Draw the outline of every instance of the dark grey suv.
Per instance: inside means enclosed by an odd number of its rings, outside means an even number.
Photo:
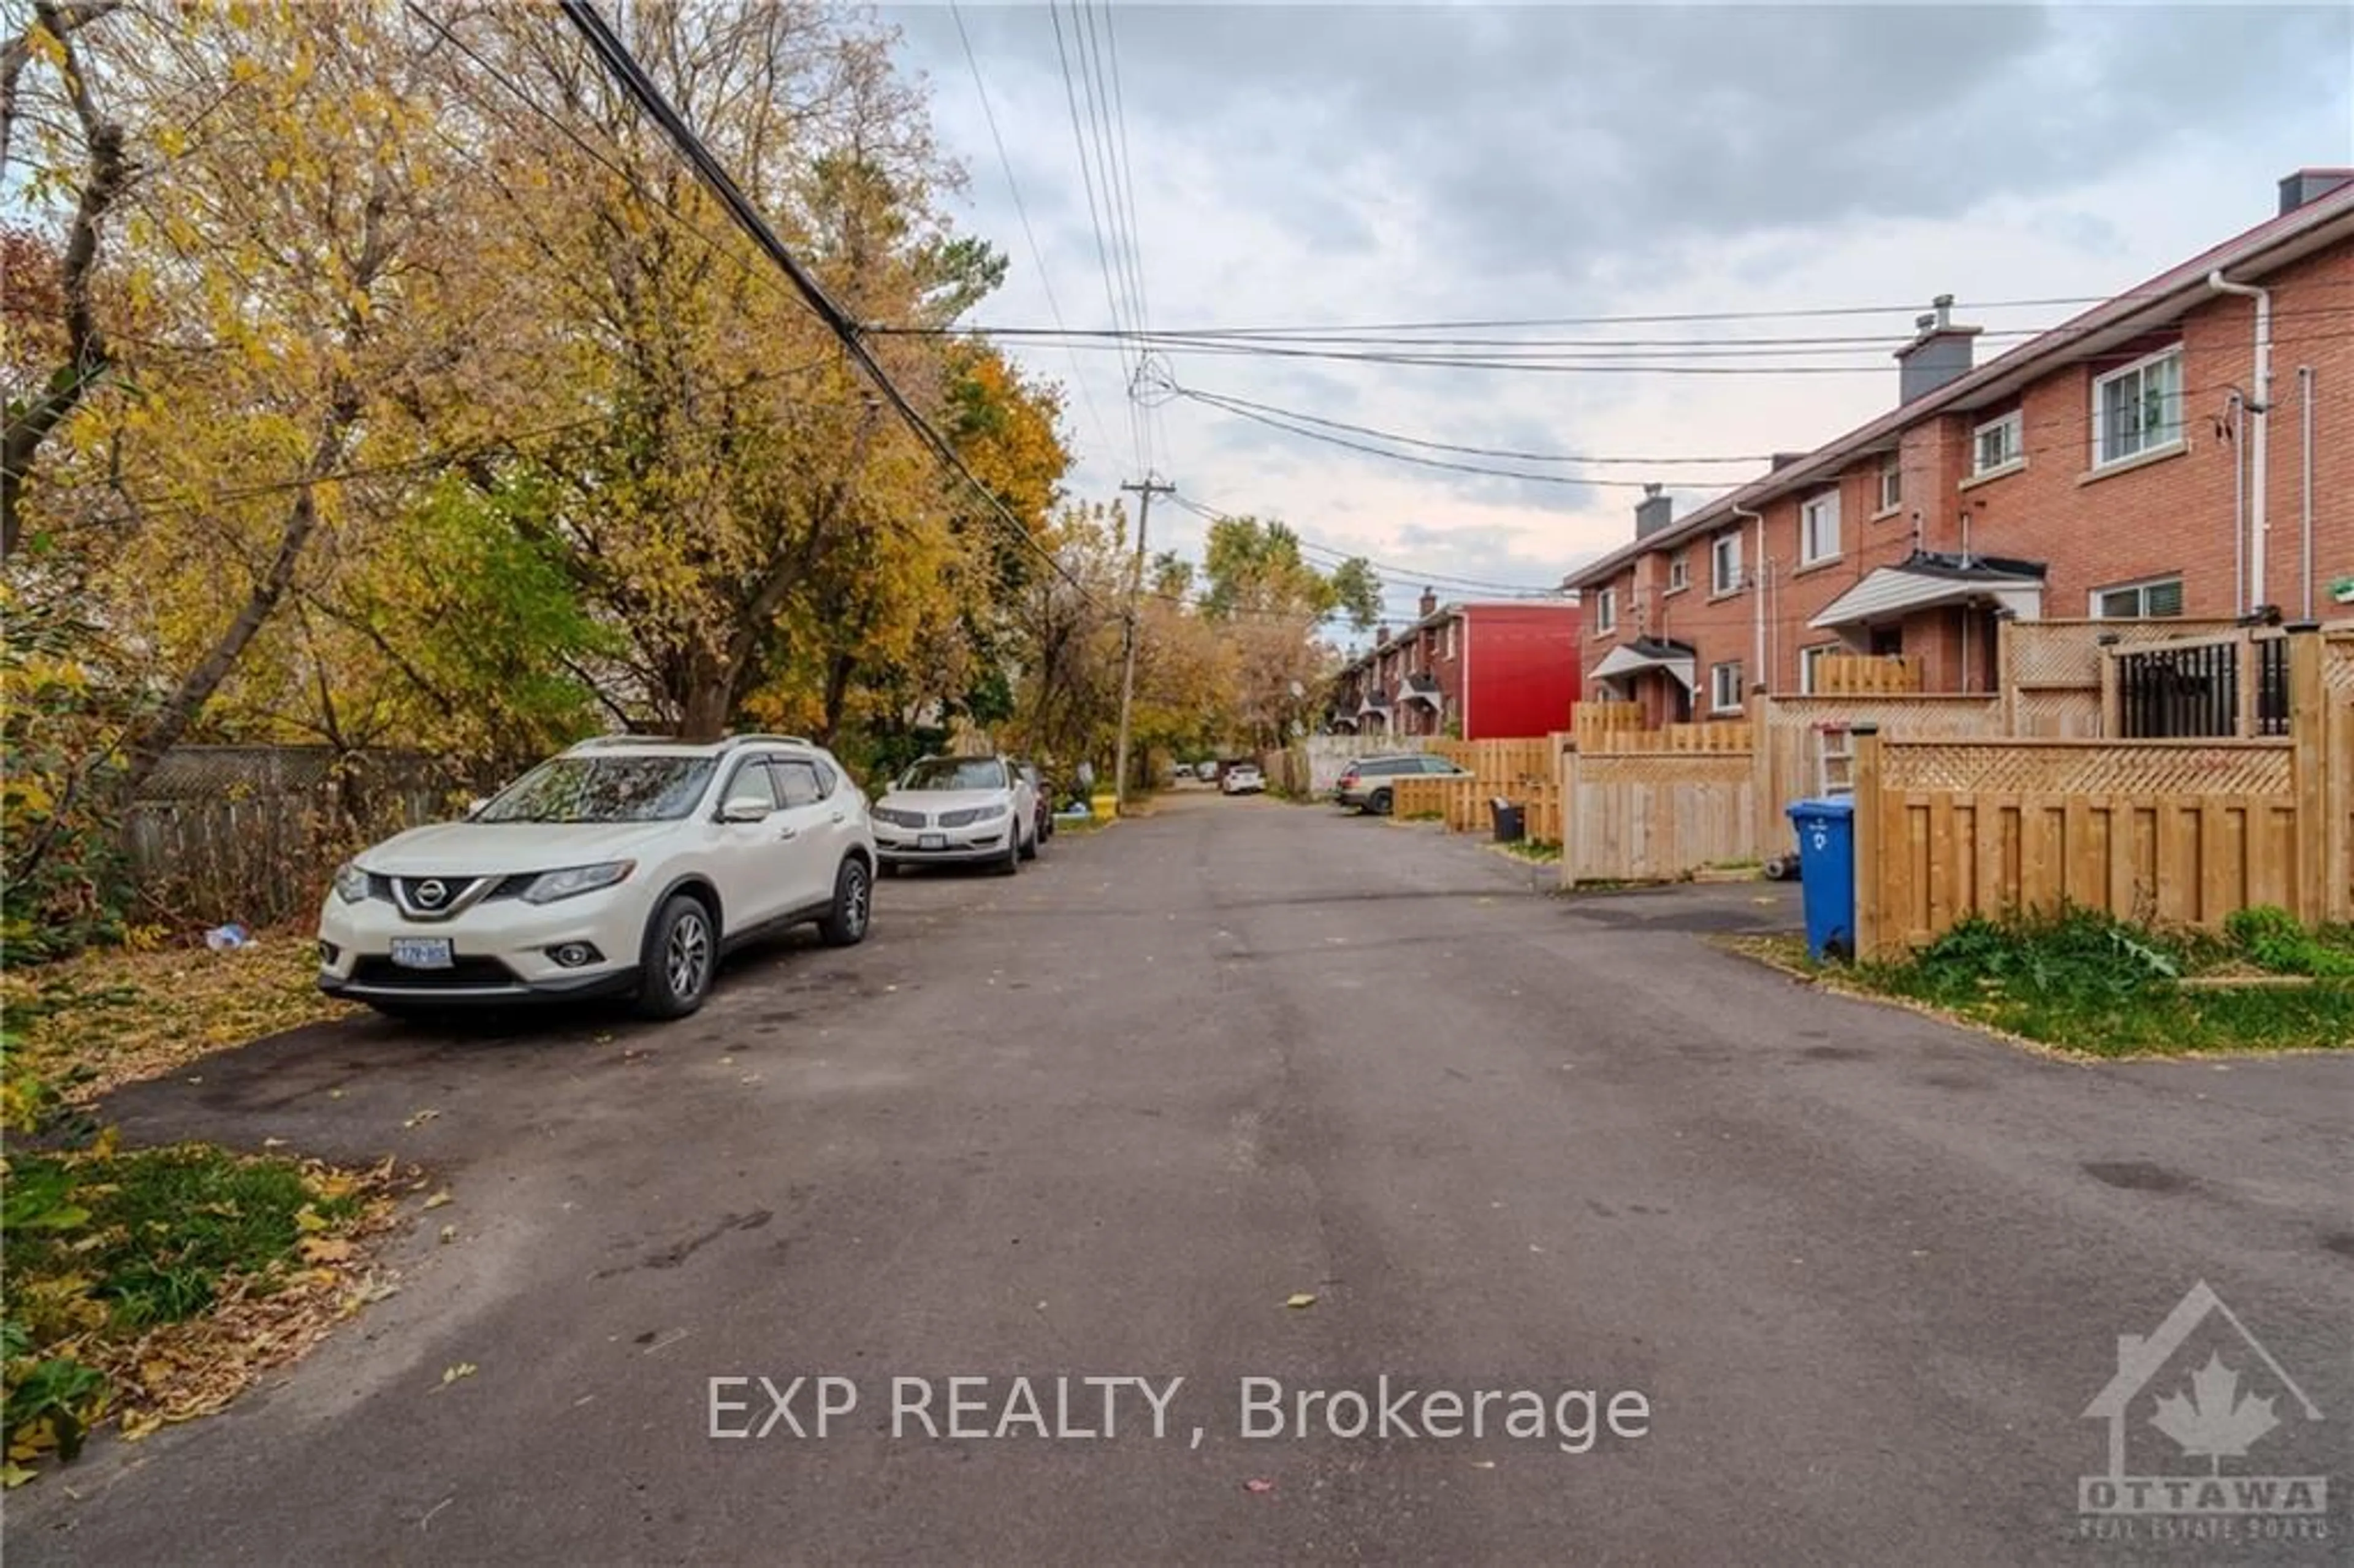
[[[1406,753],[1357,758],[1347,767],[1338,782],[1333,797],[1338,803],[1377,814],[1389,814],[1394,805],[1393,784],[1400,777],[1470,777],[1469,773],[1444,758],[1426,753]]]

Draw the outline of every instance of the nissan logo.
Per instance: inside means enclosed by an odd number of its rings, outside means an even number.
[[[437,906],[443,903],[448,895],[448,888],[442,881],[437,878],[429,878],[415,885],[414,895],[418,904],[426,906]]]

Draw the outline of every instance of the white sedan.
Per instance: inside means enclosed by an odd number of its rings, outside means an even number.
[[[998,757],[931,757],[915,763],[874,804],[871,814],[882,871],[887,875],[905,865],[939,863],[988,863],[1003,875],[1016,873],[1020,862],[1036,858],[1036,796],[1023,769]]]
[[[1257,766],[1249,764],[1237,764],[1227,768],[1221,778],[1221,789],[1227,795],[1263,792],[1266,787],[1262,772]]]

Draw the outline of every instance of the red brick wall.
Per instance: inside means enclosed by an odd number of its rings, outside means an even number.
[[[1903,503],[1884,514],[1877,511],[1880,457],[1864,456],[1840,477],[1842,546],[1837,559],[1799,566],[1798,506],[1814,487],[1764,507],[1769,629],[1766,678],[1774,691],[1797,690],[1800,650],[1829,639],[1805,623],[1873,568],[1903,560],[1916,545],[1950,554],[1962,548],[1964,506],[1971,553],[2047,562],[2045,616],[2084,617],[2094,589],[2148,578],[2180,577],[2187,617],[2234,615],[2233,461],[2228,389],[2253,387],[2253,300],[2219,294],[2189,311],[2175,332],[2149,339],[2149,349],[2178,337],[2183,345],[2183,450],[2102,474],[2091,473],[2092,386],[2096,375],[2137,353],[2062,368],[2028,387],[2020,400],[2026,462],[2014,472],[1968,483],[1975,426],[2000,409],[1925,419],[1902,433]],[[2354,574],[2354,243],[2342,243],[2272,276],[2274,344],[2264,599],[2293,618],[2300,612],[2301,433],[2297,366],[2315,367],[2314,460],[2315,609],[2324,619],[2349,612],[2328,602],[2327,584]],[[1583,640],[1588,670],[1617,642],[1649,633],[1697,646],[1702,710],[1708,708],[1710,666],[1739,659],[1745,685],[1757,682],[1752,588],[1723,597],[1710,593],[1706,535],[1642,556],[1617,576],[1617,631]],[[1921,616],[1905,627],[1905,652],[1923,655],[1929,690],[1985,689],[1989,663],[1981,626],[1971,627],[1967,651],[1951,616]],[[1668,556],[1691,549],[1691,586],[1677,594],[1665,592]],[[1744,541],[1744,566],[1755,581],[1755,530]]]

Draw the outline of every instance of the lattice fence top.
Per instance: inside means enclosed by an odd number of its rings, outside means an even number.
[[[2099,683],[2105,637],[2115,646],[2228,634],[2239,630],[2236,620],[2174,618],[2145,620],[2110,620],[2021,621],[2011,623],[2008,630],[2009,665],[2004,676],[2008,684],[2033,686],[2094,686]]]
[[[2327,635],[2324,647],[2324,681],[2327,690],[2336,698],[2354,698],[2354,632],[2334,633]]]
[[[1808,730],[1824,726],[1873,722],[1881,726],[1883,733],[1893,736],[1993,735],[2000,730],[2001,719],[1999,699],[1992,696],[1882,695],[1771,697],[1765,705],[1765,723],[1771,731]]]
[[[1576,768],[1580,785],[1660,785],[1744,783],[1751,779],[1751,758],[1749,753],[1648,753],[1582,755]]]
[[[2001,742],[1923,741],[1885,743],[1881,749],[1881,776],[1884,789],[1898,790],[2151,796],[2291,795],[2292,751],[2286,744],[2196,745],[2101,742],[2025,744]]]

